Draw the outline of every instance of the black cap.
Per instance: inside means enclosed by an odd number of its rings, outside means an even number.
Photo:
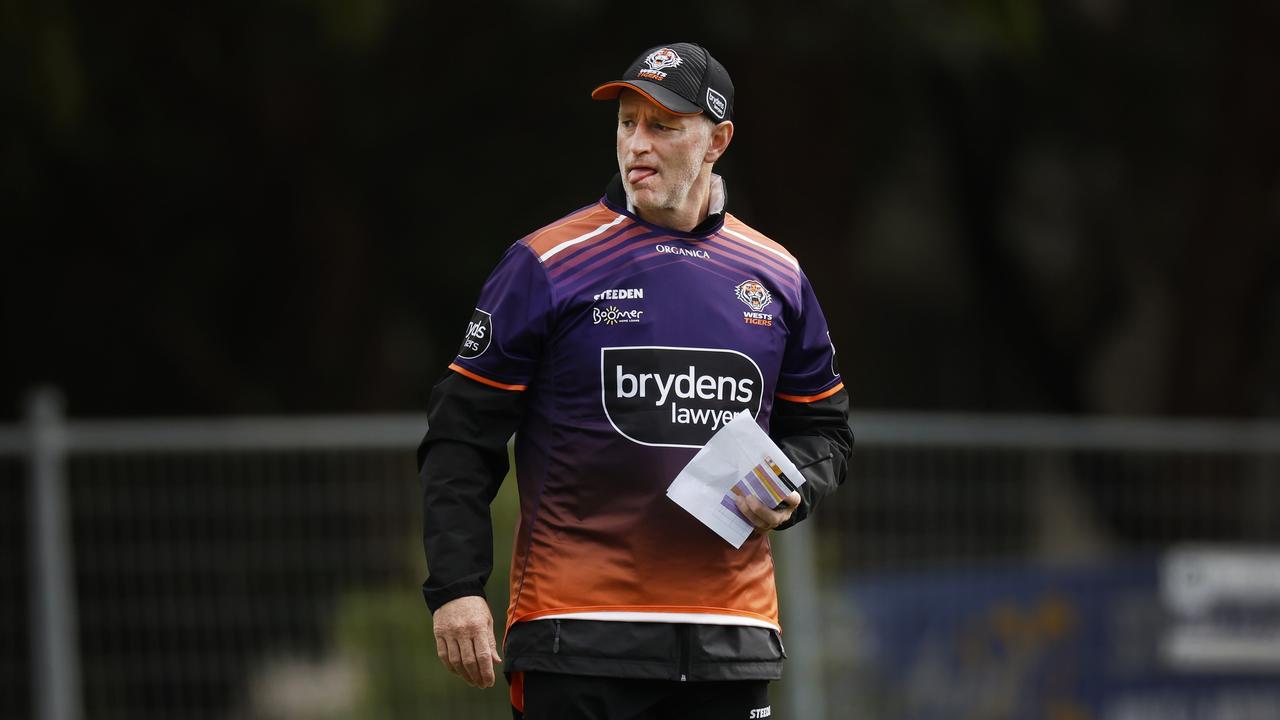
[[[627,68],[621,79],[600,85],[592,93],[592,98],[598,100],[616,99],[622,90],[631,89],[672,113],[678,115],[694,115],[705,113],[714,122],[732,120],[734,92],[732,81],[724,67],[703,47],[690,43],[674,43],[654,47],[645,51]]]

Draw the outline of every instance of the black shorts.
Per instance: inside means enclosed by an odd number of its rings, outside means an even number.
[[[529,671],[524,673],[523,684],[524,713],[512,709],[515,720],[754,720],[773,717],[768,697],[768,680],[682,682],[657,680],[597,677]]]

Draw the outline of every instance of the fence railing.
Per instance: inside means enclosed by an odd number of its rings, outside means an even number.
[[[0,429],[0,717],[76,720],[83,718],[509,718],[503,691],[473,691],[440,670],[417,585],[424,576],[413,451],[426,424],[422,415],[96,421],[67,420],[56,392],[33,394],[24,425]],[[885,588],[884,578],[1100,562],[1161,552],[1190,542],[1271,547],[1280,542],[1280,424],[863,413],[851,419],[859,441],[850,480],[806,525],[776,536],[781,602],[790,662],[774,699],[785,717],[910,717],[918,694],[878,691],[859,639],[860,588]],[[508,481],[495,504],[496,548],[509,553],[515,484]],[[497,557],[489,598],[498,612],[505,605],[504,557]]]

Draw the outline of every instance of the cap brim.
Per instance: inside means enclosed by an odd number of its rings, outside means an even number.
[[[702,114],[702,109],[695,104],[681,97],[662,85],[647,80],[630,80],[626,81],[615,81],[603,84],[593,90],[591,97],[596,100],[615,100],[623,90],[633,90],[654,104],[673,114],[681,116],[692,116]]]

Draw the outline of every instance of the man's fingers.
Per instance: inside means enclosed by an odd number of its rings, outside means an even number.
[[[436,637],[437,654],[441,661],[449,671],[462,677],[468,684],[478,687],[492,687],[496,680],[496,672],[493,665],[502,662],[496,651],[496,643],[491,630],[485,628],[459,637]]]
[[[473,637],[474,647],[480,686],[486,688],[490,687],[494,684],[495,678],[491,648],[491,641],[486,637],[480,636]]]
[[[450,662],[448,649],[446,640],[442,637],[437,635],[436,637],[437,655],[442,664],[448,669],[452,670]]]
[[[775,510],[765,507],[755,496],[743,496],[735,495],[735,502],[742,513],[758,530],[765,531],[773,529],[787,520],[798,506],[801,500],[798,492],[794,491],[783,498],[782,510]]]
[[[798,508],[801,502],[801,497],[798,491],[791,491],[783,500],[785,507],[793,511]],[[791,513],[787,513],[788,517]]]
[[[464,669],[462,665],[462,654],[459,647],[458,641],[454,638],[446,638],[445,640],[447,651],[447,661],[446,665],[451,672],[465,678]]]
[[[498,648],[497,648],[494,634],[491,630],[487,635],[491,650],[493,659],[495,663],[501,663],[502,659],[499,654]]]
[[[753,497],[747,496],[747,497],[735,495],[735,501],[740,511],[757,529],[768,529],[768,521],[761,513],[767,511],[761,503]]]
[[[480,673],[471,637],[463,637],[458,641],[458,645],[461,655],[461,664],[463,671],[463,676],[470,685],[478,686],[480,681]]]

